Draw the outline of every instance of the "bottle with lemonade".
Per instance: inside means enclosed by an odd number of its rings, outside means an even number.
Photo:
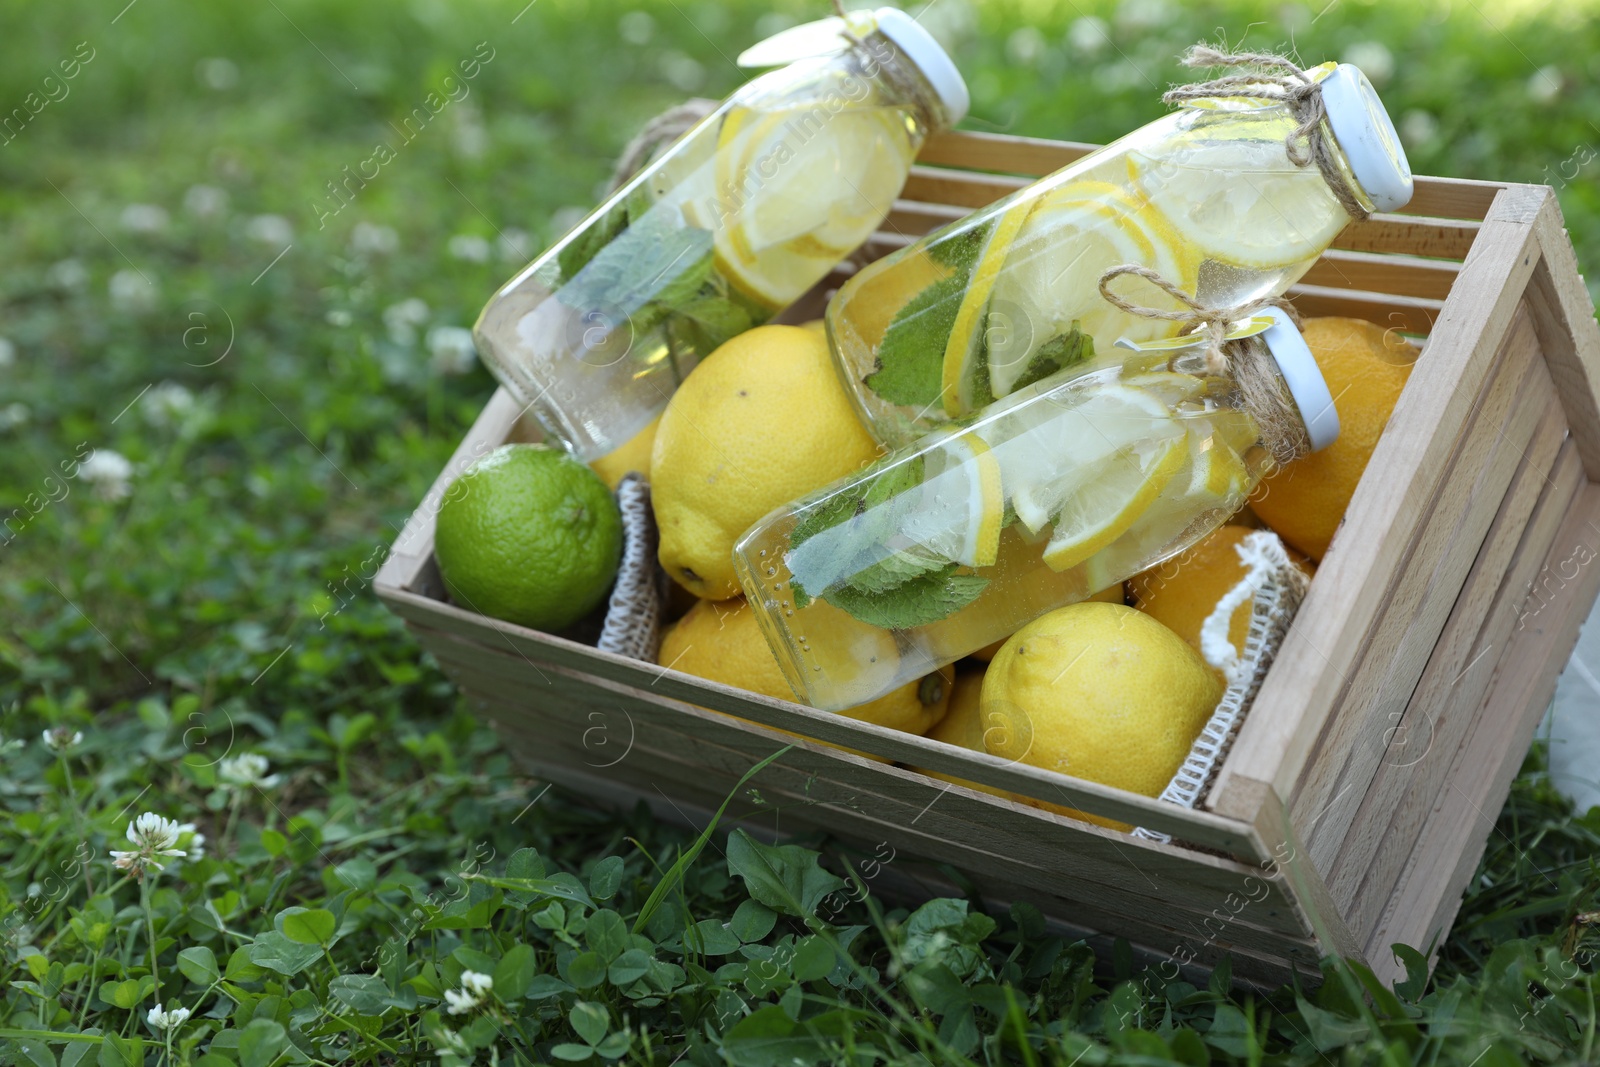
[[[1009,635],[1047,611],[1082,600],[1189,547],[1235,512],[1285,448],[1315,451],[1338,436],[1338,419],[1326,384],[1297,328],[1274,306],[1264,317],[1223,374],[1199,347],[1085,358],[1068,377],[1018,388],[971,419],[933,432],[863,471],[767,516],[740,539],[734,553],[738,579],[797,698],[814,707],[832,711],[862,703]],[[883,657],[885,631],[892,637],[897,657]]]
[[[1035,383],[1074,371],[1121,339],[1147,341],[1176,335],[1182,322],[1134,316],[1103,300],[1096,286],[1106,269],[1129,263],[1148,268],[1204,305],[1227,308],[1282,294],[1302,276],[1354,216],[1400,208],[1411,199],[1411,171],[1392,124],[1369,80],[1353,65],[1327,63],[1309,70],[1261,74],[1258,82],[1237,76],[1168,93],[1182,108],[865,268],[848,281],[829,306],[826,325],[839,369],[867,425],[881,443],[898,447],[949,420],[966,416]],[[1192,66],[1239,59],[1196,49]],[[1145,303],[1175,311],[1182,305],[1153,289]],[[1307,97],[1319,94],[1321,110],[1307,116]]]
[[[809,289],[876,230],[890,210],[927,135],[958,122],[969,104],[965,83],[945,52],[909,15],[885,8],[796,27],[750,49],[740,63],[759,66],[798,51],[802,57],[745,85],[494,295],[474,328],[477,347],[494,375],[580,458],[590,462],[623,446],[656,418],[685,374],[723,341],[765,321]]]

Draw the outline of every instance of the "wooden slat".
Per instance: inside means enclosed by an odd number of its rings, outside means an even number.
[[[687,676],[650,666],[646,677],[658,681],[658,685],[630,686],[590,677],[590,673],[544,662],[538,665],[538,676],[530,686],[530,665],[513,649],[490,645],[451,631],[439,632],[436,621],[424,624],[432,652],[444,662],[447,656],[458,669],[483,671],[495,679],[497,685],[516,686],[532,713],[550,714],[550,705],[574,701],[631,709],[659,721],[663,714],[651,701],[673,700],[665,721],[676,724],[683,716],[682,694],[670,690],[675,679]],[[855,750],[891,757],[886,741],[901,741],[909,750],[909,763],[925,767],[946,760],[946,771],[972,781],[983,774],[987,764],[995,759],[889,729],[875,727],[858,731],[847,726],[868,726],[846,718],[800,709],[821,720],[831,729],[818,729],[819,724],[779,718],[777,728],[800,732],[810,745],[817,745],[810,737],[820,737]],[[1070,784],[1076,780],[1054,774],[1022,778],[1039,796],[1058,803],[1078,803]],[[1032,808],[1026,808],[1027,833],[1057,833],[1039,828],[1044,821],[1074,830],[1086,829],[1112,837],[1120,846],[1128,838]],[[715,734],[732,725],[750,734],[755,725],[728,721],[724,716],[697,706],[690,718],[700,728]],[[1152,805],[1141,805],[1144,820],[1134,812],[1134,821],[1150,826],[1149,817],[1172,813],[1168,804],[1151,811]],[[677,687],[699,705],[699,697],[716,695],[689,685]],[[921,789],[946,789],[946,783],[918,775]],[[1195,853],[1164,845],[1157,850],[1181,854],[1186,864]],[[836,751],[825,744],[815,750],[830,758]],[[932,796],[920,791],[920,803],[926,803]],[[979,757],[965,764],[962,757]],[[732,712],[742,716],[746,706]],[[1012,768],[1031,773],[1035,768]],[[762,731],[753,731],[759,737],[767,737]],[[1037,777],[1043,777],[1043,790]]]
[[[1325,253],[1300,280],[1300,284],[1443,301],[1448,296],[1459,274],[1459,264],[1450,261],[1407,256],[1344,251],[1335,249]]]
[[[1408,703],[1465,579],[1504,500],[1508,486],[1536,427],[1556,404],[1553,387],[1538,358],[1537,341],[1526,313],[1519,310],[1493,373],[1435,493],[1412,502],[1422,524],[1411,551],[1385,589],[1386,605],[1365,634],[1367,645],[1362,655],[1339,679],[1339,713],[1330,723],[1288,798],[1317,869],[1328,873],[1385,751],[1381,739]]]
[[[1392,747],[1376,773],[1330,872],[1331,889],[1351,924],[1364,941],[1374,932],[1384,909],[1412,856],[1428,817],[1453,767],[1454,755],[1478,723],[1479,702],[1470,697],[1484,692],[1503,646],[1519,623],[1533,573],[1548,551],[1582,481],[1582,466],[1570,442],[1553,458],[1565,435],[1559,406],[1552,402],[1551,416],[1537,436],[1454,609],[1451,620],[1404,715],[1387,726],[1402,743]]]
[[[1009,882],[1084,904],[1119,902],[1135,915],[1149,916],[1147,930],[1178,934],[1200,930],[1212,912],[1230,919],[1221,926],[1228,942],[1259,952],[1286,952],[1303,963],[1314,964],[1318,952],[1302,933],[1304,920],[1259,870],[1234,863],[1194,862],[1201,854],[1182,854],[1060,817],[1034,819],[1032,810],[996,797],[954,788],[912,772],[797,742],[797,747],[763,772],[753,787],[791,818],[870,842],[891,839],[920,855],[1002,875]],[[674,796],[697,791],[705,803],[719,802],[748,767],[791,740],[664,701],[615,705],[581,684],[567,700],[550,701],[532,710],[523,701],[520,675],[496,670],[473,645],[449,647],[453,639],[441,636],[431,646],[471,695],[488,703],[503,732],[541,745],[545,761],[556,766],[614,764],[606,770]],[[583,742],[597,729],[609,729],[616,756]],[[621,746],[624,709],[630,747]],[[1246,894],[1271,893],[1246,905]],[[609,724],[597,725],[596,715],[609,715]]]
[[[1541,254],[1526,295],[1540,342],[1567,411],[1569,423],[1590,480],[1600,480],[1600,326],[1562,223],[1558,200],[1548,195],[1534,224]]]
[[[1459,908],[1462,893],[1479,862],[1484,845],[1535,730],[1553,694],[1556,679],[1576,643],[1578,632],[1600,589],[1600,565],[1586,565],[1524,628],[1514,631],[1504,648],[1483,704],[1479,724],[1462,747],[1430,817],[1424,836],[1369,946],[1369,958],[1383,981],[1398,977],[1402,970],[1387,949],[1394,942],[1425,948],[1443,938]],[[1582,487],[1540,568],[1559,568],[1577,544],[1600,553],[1600,487],[1590,482]]]
[[[947,131],[929,138],[918,156],[918,163],[939,166],[976,169],[1037,178],[1054,172],[1101,147],[1091,143],[1056,141],[1002,134],[981,133],[972,131]]]
[[[1182,808],[1095,783],[961,749],[643,663],[398,590],[380,587],[377,592],[394,610],[415,622],[462,636],[498,650],[504,648],[525,659],[535,674],[547,665],[561,666],[604,680],[682,700],[839,745],[873,751],[889,758],[1024,795],[1061,803],[1105,817],[1169,833],[1178,838],[1252,860],[1263,859],[1247,827],[1234,819]],[[530,674],[530,686],[549,684]]]
[[[1461,260],[1466,257],[1479,233],[1481,224],[1475,221],[1434,218],[1421,219],[1406,215],[1378,213],[1366,219],[1351,221],[1333,241],[1333,248],[1360,252],[1393,253]]]
[[[1286,294],[1299,312],[1306,316],[1343,316],[1365,320],[1406,333],[1429,335],[1444,305],[1441,300],[1386,295],[1381,293],[1307,285],[1294,285]]]
[[[1529,200],[1536,196],[1517,187],[1502,192],[1431,335],[1429,347],[1390,419],[1395,431],[1382,435],[1369,468],[1383,475],[1362,480],[1345,515],[1346,528],[1383,534],[1336,543],[1324,561],[1286,641],[1255,702],[1273,713],[1248,715],[1207,802],[1214,810],[1253,821],[1256,813],[1248,792],[1230,797],[1230,779],[1237,775],[1269,782],[1282,794],[1295,794],[1314,747],[1335,714],[1343,680],[1356,669],[1374,624],[1384,612],[1399,571],[1422,530],[1418,502],[1433,499],[1456,450],[1456,427],[1465,427],[1506,335],[1533,266],[1525,259],[1535,246]]]

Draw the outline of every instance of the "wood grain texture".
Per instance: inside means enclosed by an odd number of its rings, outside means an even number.
[[[1438,300],[1447,298],[1459,274],[1459,264],[1452,261],[1411,256],[1353,252],[1334,249],[1324,253],[1300,280],[1302,285]]]
[[[579,671],[597,683],[616,683],[721,711],[846,747],[872,751],[884,757],[1075,808],[1163,832],[1249,860],[1260,860],[1257,844],[1241,821],[1186,809],[1102,785],[1003,760],[727,686],[605,652],[566,639],[537,632],[399,590],[379,588],[379,595],[395,610],[416,623],[462,636],[498,651],[507,649],[528,665],[527,681],[533,694],[552,684],[549,666]]]
[[[1430,336],[1428,349],[1398,402],[1390,423],[1397,429],[1380,438],[1369,467],[1385,476],[1361,481],[1343,519],[1346,530],[1383,531],[1379,536],[1337,539],[1319,567],[1319,573],[1256,700],[1256,713],[1247,717],[1207,802],[1211,810],[1245,819],[1255,818],[1248,794],[1231,795],[1230,783],[1235,774],[1270,782],[1282,793],[1295,795],[1316,744],[1339,707],[1338,696],[1368,646],[1368,637],[1387,609],[1389,593],[1420,534],[1423,518],[1417,503],[1436,498],[1445,471],[1451,467],[1458,440],[1480,398],[1532,270],[1524,258],[1536,245],[1530,221],[1525,221],[1527,192],[1503,190]]]
[[[1419,528],[1415,542],[1385,589],[1386,604],[1367,631],[1365,652],[1339,680],[1338,715],[1331,719],[1287,798],[1317,869],[1329,873],[1385,752],[1385,738],[1409,701],[1494,518],[1504,502],[1507,489],[1537,427],[1558,404],[1549,377],[1538,358],[1538,345],[1526,312],[1519,311],[1488,383],[1432,499],[1413,501]]]
[[[1008,884],[1054,895],[1059,902],[1104,910],[1114,903],[1144,918],[1141,926],[1120,926],[1130,936],[1188,937],[1314,964],[1316,949],[1303,935],[1302,918],[1261,870],[1232,863],[1202,862],[1158,848],[1135,848],[1127,837],[1057,817],[1036,821],[1023,833],[1015,816],[1033,811],[987,794],[970,793],[910,771],[881,765],[805,743],[798,743],[750,785],[774,811],[776,827],[793,832],[813,827],[868,843],[891,841],[908,852],[984,872]],[[565,765],[581,769],[580,774],[624,777],[637,791],[714,806],[753,763],[794,740],[665,700],[615,707],[605,698],[588,705],[566,700],[547,702],[533,711],[521,700],[517,681],[485,668],[482,657],[468,652],[469,662],[454,661],[442,635],[429,645],[508,736],[536,748],[554,778]],[[602,729],[621,741],[625,710],[628,748],[613,755],[589,736]],[[593,688],[577,691],[593,700]]]
[[[1600,326],[1561,219],[1558,200],[1549,194],[1540,209],[1534,225],[1541,255],[1528,288],[1527,299],[1541,344],[1565,406],[1570,426],[1590,480],[1600,480]]]
[[[1599,561],[1583,566],[1525,626],[1511,633],[1483,702],[1480,723],[1461,748],[1414,855],[1367,949],[1381,980],[1389,981],[1403,972],[1387,947],[1395,943],[1434,948],[1442,940],[1459,909],[1462,891],[1472,875],[1525,752],[1600,587]],[[1551,547],[1536,569],[1559,569],[1575,544],[1583,544],[1590,553],[1600,553],[1600,486],[1586,482],[1577,495]]]
[[[1583,481],[1582,467],[1572,443],[1565,443],[1560,406],[1552,401],[1552,411],[1533,443],[1461,594],[1414,696],[1392,727],[1391,744],[1370,785],[1330,871],[1330,888],[1354,930],[1365,940],[1373,934],[1406,866],[1411,863],[1425,824],[1453,768],[1455,754],[1473,730],[1480,727],[1481,703],[1471,697],[1485,691],[1509,637],[1527,622],[1521,617],[1540,566]]]

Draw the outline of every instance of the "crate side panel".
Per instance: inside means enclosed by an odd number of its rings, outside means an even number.
[[[552,667],[573,670],[600,685],[651,693],[728,713],[757,723],[958,777],[1024,796],[1035,797],[1155,830],[1253,862],[1268,858],[1248,826],[1235,819],[1187,809],[1103,785],[1004,760],[788,702],[780,701],[482,616],[451,606],[393,590],[384,593],[391,605],[413,611],[417,625],[454,634],[487,649],[508,652],[521,661],[522,682],[535,691],[552,686]]]
[[[1289,798],[1296,824],[1318,869],[1328,874],[1384,754],[1387,733],[1410,699],[1521,460],[1536,427],[1546,417],[1555,399],[1529,320],[1520,312],[1492,377],[1434,500],[1417,508],[1425,517],[1411,553],[1386,591],[1388,602],[1369,630],[1367,650],[1344,678],[1338,713],[1329,721],[1297,788]]]
[[[1470,696],[1482,693],[1494,669],[1498,652],[1515,626],[1533,574],[1519,572],[1516,562],[1526,570],[1542,557],[1578,488],[1582,468],[1570,443],[1561,449],[1559,462],[1552,459],[1565,434],[1560,405],[1552,403],[1551,413],[1535,440],[1445,628],[1413,698],[1388,729],[1389,745],[1329,874],[1334,896],[1361,937],[1370,936],[1440,790],[1462,741],[1474,727],[1479,703]]]
[[[1314,967],[1319,953],[1290,915],[1272,881],[1258,872],[1233,872],[1228,892],[1204,891],[1175,874],[1175,866],[1124,848],[1121,859],[1097,863],[1081,838],[1093,828],[1066,827],[1067,834],[1051,835],[1052,824],[1029,809],[987,797],[967,798],[950,789],[922,807],[941,816],[920,819],[915,797],[909,801],[884,788],[892,769],[868,766],[834,755],[810,764],[798,748],[764,770],[746,789],[759,794],[772,813],[762,824],[783,832],[820,830],[872,846],[876,843],[987,875],[987,884],[1023,887],[1055,901],[1051,914],[1081,917],[1092,908],[1098,927],[1163,944],[1187,943],[1198,958],[1236,947]],[[554,780],[564,780],[563,767],[584,768],[569,779],[577,787],[593,776],[609,777],[635,792],[713,809],[757,758],[782,746],[783,738],[758,738],[755,752],[740,751],[696,737],[691,747],[652,748],[648,738],[660,743],[641,708],[634,708],[635,741],[625,758],[607,767],[613,756],[582,735],[601,728],[577,702],[546,705],[533,712],[497,691],[489,675],[476,669],[462,674],[466,689],[513,746],[536,752],[532,762]],[[964,802],[979,806],[981,825],[959,818]],[[1007,830],[1014,823],[1032,823],[1032,834],[1018,835]],[[603,697],[594,710],[615,711]],[[623,725],[614,714],[611,728],[620,734]],[[1108,874],[1116,885],[1099,881]]]
[[[1462,893],[1473,873],[1536,728],[1554,692],[1555,681],[1575,645],[1578,631],[1600,593],[1600,564],[1586,564],[1522,629],[1514,631],[1504,648],[1480,713],[1481,721],[1461,750],[1403,878],[1370,942],[1369,953],[1381,980],[1388,982],[1404,974],[1387,947],[1400,942],[1426,950],[1443,941],[1460,907]],[[1591,559],[1600,549],[1600,485],[1584,483],[1553,544],[1536,569],[1559,569],[1575,545],[1584,545]]]
[[[1370,465],[1385,476],[1362,479],[1345,515],[1346,528],[1383,531],[1383,537],[1337,541],[1324,560],[1285,643],[1258,696],[1257,705],[1274,713],[1247,717],[1207,802],[1215,811],[1254,821],[1255,791],[1242,788],[1235,797],[1229,783],[1235,778],[1270,782],[1282,796],[1296,793],[1316,743],[1334,716],[1342,686],[1365,654],[1372,628],[1387,610],[1388,594],[1420,534],[1425,518],[1417,506],[1436,497],[1471,412],[1477,407],[1532,269],[1525,261],[1534,239],[1521,192],[1503,190],[1430,336],[1428,347],[1390,419],[1395,429],[1380,438]]]
[[[423,635],[446,671],[479,696],[492,697],[537,727],[512,718],[501,725],[525,737],[535,731],[547,745],[563,744],[584,756],[578,762],[596,771],[625,752],[648,754],[652,761],[627,756],[626,774],[653,773],[659,760],[681,762],[725,791],[753,764],[787,743],[796,749],[762,774],[763,788],[783,788],[813,804],[849,807],[849,798],[868,798],[875,812],[892,815],[892,823],[987,850],[1001,848],[1052,877],[1087,878],[1121,892],[1146,893],[1154,886],[1182,887],[1192,906],[1204,910],[1221,905],[1247,879],[1263,880],[1258,869],[1173,846],[1135,840],[1116,833],[799,738],[787,736],[716,713],[616,687],[604,687],[556,668],[547,669],[554,687],[529,689],[522,665],[513,657],[438,633]],[[1302,927],[1292,907],[1271,884],[1256,891],[1258,924],[1284,932],[1298,932]]]

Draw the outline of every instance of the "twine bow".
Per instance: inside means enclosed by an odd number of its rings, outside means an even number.
[[[1340,168],[1321,126],[1327,116],[1321,84],[1285,56],[1264,52],[1226,52],[1200,43],[1190,48],[1181,61],[1186,68],[1258,68],[1250,73],[1226,75],[1204,82],[1174,87],[1163,94],[1162,100],[1169,105],[1198,99],[1245,99],[1266,97],[1281,101],[1298,124],[1285,138],[1285,149],[1289,161],[1300,168],[1316,163],[1334,196],[1353,219],[1365,219],[1370,214]]]
[[[1099,281],[1099,293],[1109,304],[1133,316],[1185,324],[1191,333],[1206,335],[1204,358],[1208,374],[1233,380],[1240,390],[1242,407],[1256,419],[1264,444],[1281,466],[1310,451],[1310,441],[1303,417],[1283,381],[1275,360],[1259,335],[1233,340],[1227,338],[1233,324],[1269,306],[1280,307],[1298,326],[1299,318],[1292,306],[1280,298],[1263,298],[1228,307],[1214,307],[1203,304],[1153,270],[1132,263],[1106,269]],[[1126,274],[1143,278],[1184,306],[1182,310],[1169,310],[1138,304],[1113,293],[1110,282]]]

